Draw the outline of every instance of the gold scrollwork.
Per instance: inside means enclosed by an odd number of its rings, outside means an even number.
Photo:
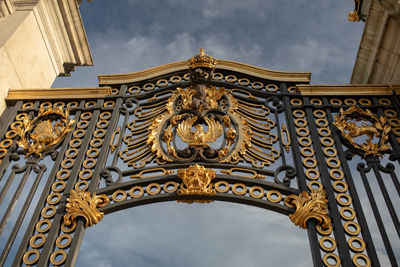
[[[119,127],[114,131],[110,140],[110,141],[109,145],[111,149],[110,153],[113,154],[113,152],[114,152],[117,145],[113,142],[115,142],[115,138],[118,134],[118,138],[116,139],[119,139],[119,136],[121,132],[121,126],[117,126]]]
[[[382,152],[389,150],[390,146],[385,143],[388,139],[391,126],[386,123],[386,117],[377,117],[368,109],[365,110],[355,106],[353,106],[345,111],[342,108],[339,115],[334,115],[335,121],[333,123],[340,131],[343,137],[355,148],[364,152],[364,157],[369,155],[382,156]],[[362,144],[357,144],[355,138],[365,135],[369,138]],[[348,121],[352,117],[357,121],[366,120],[374,124],[361,123],[361,127],[354,122]],[[375,136],[380,139],[378,143],[371,143]],[[360,115],[357,117],[354,115]]]
[[[291,208],[296,208],[296,211],[292,214],[289,215],[289,217],[295,225],[297,225],[305,229],[307,226],[307,221],[312,218],[316,219],[319,226],[324,229],[328,229],[331,224],[331,220],[328,214],[328,201],[326,198],[326,194],[325,190],[312,190],[311,193],[304,191],[298,196],[296,195],[288,195],[284,200],[285,205]]]
[[[174,170],[167,170],[163,168],[150,168],[152,169],[147,169],[143,170],[136,174],[130,176],[131,179],[141,179],[158,177],[162,177],[166,175],[169,175],[174,173]],[[146,173],[152,173],[154,174],[150,175],[145,176]]]
[[[290,136],[288,130],[285,124],[284,123],[281,127],[281,132],[280,132],[282,140],[282,144],[283,144],[287,153],[289,153],[290,149],[290,143],[291,145]],[[286,135],[286,140],[284,137],[285,133]]]
[[[221,170],[221,173],[227,174],[229,175],[247,178],[254,179],[264,179],[267,177],[264,175],[259,174],[254,170],[243,168],[231,168],[229,169]],[[250,175],[243,175],[245,174],[252,174]],[[239,174],[240,173],[242,174]]]
[[[69,109],[64,110],[60,107],[54,107],[56,108],[49,107],[47,110],[43,105],[39,111],[38,116],[32,120],[29,120],[28,116],[24,116],[22,125],[15,128],[15,130],[20,139],[17,143],[19,146],[27,151],[25,158],[31,154],[35,154],[42,158],[42,152],[51,147],[59,143],[71,129],[72,124],[76,121],[69,119]],[[57,121],[53,126],[52,121]],[[49,117],[59,117],[56,119]]]
[[[178,170],[178,176],[182,181],[180,188],[177,192],[178,195],[202,195],[211,196],[216,194],[215,188],[214,190],[211,181],[215,178],[216,170],[208,169],[203,166],[197,164],[195,165],[191,165],[189,168],[185,169]],[[199,202],[203,202],[205,201],[191,200],[189,201],[184,201],[188,203]]]
[[[217,161],[221,163],[236,164],[243,161],[249,163],[254,167],[261,168],[274,162],[281,154],[275,147],[279,137],[271,131],[276,125],[274,121],[269,118],[270,110],[265,104],[257,104],[249,102],[250,95],[238,98],[233,92],[238,90],[204,84],[200,85],[192,82],[190,86],[163,93],[163,99],[156,97],[159,101],[143,104],[133,111],[137,118],[128,124],[130,133],[122,138],[126,146],[119,154],[125,163],[137,169],[144,167],[148,163],[154,162],[160,164],[176,161],[194,160],[189,158],[193,153],[201,151],[199,155],[207,160]],[[199,55],[188,61],[190,69],[204,66],[212,66],[215,62],[201,50]],[[176,141],[186,143],[187,147],[176,147]],[[215,80],[218,75],[222,78],[222,74],[213,74]],[[286,131],[286,140],[290,139]],[[221,145],[217,150],[215,147]],[[202,94],[198,95],[201,90]]]
[[[92,193],[81,190],[71,190],[69,199],[67,197],[66,211],[67,213],[63,216],[65,225],[72,225],[76,223],[76,217],[83,217],[85,220],[85,227],[89,227],[97,223],[104,217],[104,213],[98,211],[98,208],[107,205],[110,201],[108,197],[104,194],[96,196],[96,193]]]

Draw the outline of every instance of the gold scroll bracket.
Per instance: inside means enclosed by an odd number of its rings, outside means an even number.
[[[295,212],[289,215],[290,220],[296,225],[302,228],[306,229],[308,220],[313,218],[317,221],[317,225],[324,229],[328,229],[331,224],[331,220],[329,216],[326,194],[325,190],[312,190],[311,193],[304,191],[297,196],[293,194],[286,197],[284,201],[285,205],[291,208],[296,208]]]
[[[104,217],[104,213],[98,211],[98,208],[102,207],[108,204],[110,200],[105,194],[99,195],[98,196],[94,193],[86,192],[82,190],[71,190],[69,199],[67,198],[66,210],[66,214],[63,216],[65,225],[72,225],[76,224],[77,217],[81,217],[85,219],[85,227],[90,227],[95,224],[96,224]]]

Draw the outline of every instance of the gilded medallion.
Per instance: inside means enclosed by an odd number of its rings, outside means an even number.
[[[26,156],[27,157],[32,154],[42,157],[42,153],[51,147],[61,142],[67,133],[71,131],[71,127],[75,121],[69,119],[69,108],[64,111],[61,107],[50,108],[46,109],[40,108],[38,115],[33,120],[29,120],[28,116],[24,117],[22,127],[17,128],[16,131],[20,139],[17,143],[19,146],[27,151]]]
[[[335,120],[333,123],[339,130],[344,138],[348,141],[351,146],[356,149],[363,152],[363,156],[365,157],[369,155],[382,156],[382,153],[389,150],[390,146],[386,144],[391,128],[386,122],[386,118],[381,116],[379,118],[369,110],[354,106],[353,106],[345,111],[340,108],[340,113],[334,116]]]

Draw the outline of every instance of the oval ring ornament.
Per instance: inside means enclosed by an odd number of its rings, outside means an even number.
[[[37,117],[30,121],[27,115],[24,117],[22,126],[15,128],[16,132],[20,139],[17,143],[19,146],[27,151],[25,158],[32,154],[36,154],[41,158],[44,151],[62,141],[67,133],[72,130],[71,126],[75,123],[75,120],[69,120],[69,111],[68,107],[65,111],[60,107],[51,108],[46,109],[41,106]],[[53,125],[52,122],[56,122]]]
[[[390,146],[386,144],[391,128],[386,122],[387,121],[386,117],[377,117],[369,110],[354,106],[353,106],[345,111],[341,108],[340,113],[334,116],[335,120],[333,123],[339,130],[344,138],[357,150],[363,151],[363,157],[370,155],[380,156],[381,157],[384,152],[390,149]],[[355,139],[361,136],[366,136],[368,137],[363,144],[358,144]],[[372,141],[375,137],[379,139],[378,143],[373,143]],[[356,124],[356,122],[361,122],[361,125]],[[370,122],[371,124],[364,123],[366,121]],[[357,121],[355,122],[349,120],[351,120]]]

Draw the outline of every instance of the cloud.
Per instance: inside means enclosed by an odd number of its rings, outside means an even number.
[[[132,72],[175,61],[189,58],[197,53],[199,48],[203,48],[216,58],[233,60],[272,69],[287,71],[309,71],[313,73],[313,83],[345,83],[349,81],[361,34],[362,24],[350,24],[346,19],[346,12],[354,7],[349,3],[339,6],[324,1],[311,4],[305,0],[287,3],[267,2],[259,0],[245,1],[212,0],[196,1],[170,0],[164,3],[156,1],[141,2],[137,1],[125,1],[123,5],[99,1],[81,4],[81,10],[96,67],[78,68],[71,78],[58,78],[53,87],[97,86],[97,74]]]
[[[287,217],[282,215],[261,209],[243,205],[219,202],[207,204],[194,204],[190,205],[183,203],[169,202],[138,207],[113,214],[106,215],[100,223],[86,231],[81,251],[76,266],[125,266],[134,263],[138,266],[260,266],[268,262],[268,266],[288,265],[303,266],[311,266],[311,260],[306,231],[293,225]],[[293,256],[287,258],[288,253]]]

